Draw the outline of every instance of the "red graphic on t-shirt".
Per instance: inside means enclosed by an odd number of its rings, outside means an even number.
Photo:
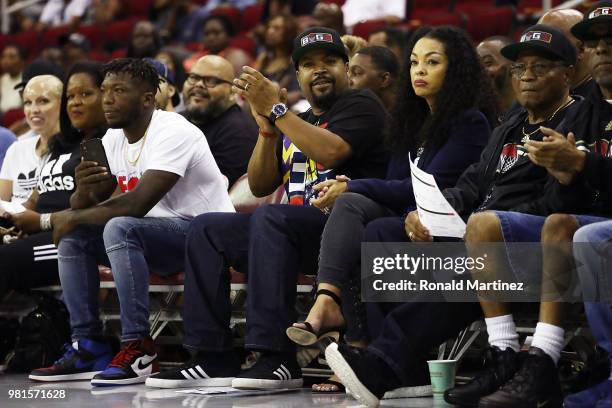
[[[507,171],[517,162],[518,158],[518,144],[510,143],[503,146],[503,147],[498,166],[497,171],[503,173]]]
[[[126,176],[118,176],[117,178],[119,186],[122,192],[127,192],[133,190],[136,186],[139,180],[137,177],[130,177],[129,181],[126,182],[127,178]]]

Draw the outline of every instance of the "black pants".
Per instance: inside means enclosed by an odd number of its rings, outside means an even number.
[[[474,321],[483,318],[479,303],[447,303],[442,299],[438,302],[419,302],[415,298],[415,302],[403,303],[367,303],[368,327],[373,340],[368,349],[382,359],[391,367],[402,383],[406,384],[412,372],[422,366],[423,361],[429,352],[443,342],[456,335],[464,328]],[[392,217],[379,219],[369,223],[364,234],[366,242],[407,242],[403,217]]]
[[[0,299],[10,290],[24,291],[31,288],[52,284],[59,281],[58,272],[57,249],[53,243],[52,232],[40,232],[15,241],[9,244],[0,245]]]
[[[208,351],[225,351],[233,348],[233,338],[230,329],[231,306],[229,298],[230,284],[229,266],[248,274],[247,307],[247,333],[245,345],[248,349],[290,352],[294,350],[294,344],[286,337],[285,329],[296,320],[295,305],[297,276],[300,271],[316,271],[321,236],[327,217],[317,208],[302,206],[278,205],[268,205],[258,209],[252,214],[213,213],[200,215],[193,220],[187,235],[185,285],[183,319],[185,331],[184,346],[189,349]]]

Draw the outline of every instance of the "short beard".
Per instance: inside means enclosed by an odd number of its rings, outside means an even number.
[[[191,105],[186,106],[185,114],[188,120],[193,123],[199,125],[205,125],[211,122],[223,112],[223,108],[220,103],[216,102],[211,102],[207,108],[200,107]]]
[[[337,94],[334,86],[333,90],[328,93],[321,95],[312,94],[313,101],[312,105],[324,111],[326,111],[330,109],[338,98]]]

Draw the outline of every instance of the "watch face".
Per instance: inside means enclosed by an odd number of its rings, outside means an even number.
[[[278,116],[284,114],[287,108],[286,107],[286,106],[278,104],[273,107],[273,113]]]

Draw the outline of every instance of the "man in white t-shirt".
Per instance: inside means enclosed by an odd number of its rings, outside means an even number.
[[[60,279],[64,292],[64,300],[70,313],[74,346],[62,360],[50,367],[33,371],[30,378],[47,381],[78,379],[91,379],[93,385],[117,385],[138,383],[159,370],[155,346],[149,335],[148,287],[149,271],[162,276],[174,274],[183,269],[185,239],[190,220],[203,212],[234,212],[224,181],[202,132],[180,115],[155,109],[155,94],[159,84],[158,74],[151,65],[141,59],[118,59],[106,64],[102,102],[106,120],[110,128],[102,140],[109,165],[106,169],[102,163],[83,162],[76,169],[77,188],[71,199],[71,210],[54,214],[51,221],[58,246]],[[122,349],[107,367],[108,342],[102,337],[102,324],[99,318],[97,301],[99,286],[98,265],[111,265],[121,307]]]

